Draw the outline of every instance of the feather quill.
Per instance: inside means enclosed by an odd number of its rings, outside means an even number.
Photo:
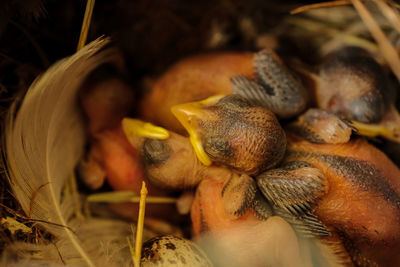
[[[48,260],[53,264],[80,266],[98,266],[106,264],[110,266],[109,260],[103,260],[105,255],[99,247],[104,245],[102,232],[117,228],[108,221],[105,225],[97,220],[76,218],[75,213],[80,207],[76,205],[71,196],[63,191],[66,181],[73,173],[75,167],[82,154],[86,136],[83,117],[78,106],[77,96],[78,90],[91,71],[102,64],[116,61],[117,52],[111,48],[103,49],[110,41],[106,38],[99,38],[86,46],[70,57],[62,60],[52,66],[40,77],[35,80],[24,97],[22,103],[13,103],[5,123],[4,149],[3,154],[8,178],[15,197],[19,202],[27,216],[38,221],[40,225],[56,236],[56,241],[49,245],[36,246],[35,250],[41,251],[42,261]],[[9,250],[13,247],[19,251],[24,247],[29,251],[28,244],[14,243]],[[116,231],[112,245],[116,244],[117,240],[120,236],[121,242],[126,243],[126,236],[121,236]],[[28,257],[32,257],[32,253],[27,253]],[[53,252],[48,257],[50,248]],[[125,228],[131,230],[125,223]],[[78,230],[85,228],[84,232]]]

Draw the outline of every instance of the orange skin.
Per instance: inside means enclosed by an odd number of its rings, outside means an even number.
[[[227,169],[219,168],[218,172],[203,178],[196,190],[195,198],[191,210],[192,230],[195,237],[206,231],[217,232],[222,229],[224,229],[238,222],[249,221],[258,221],[258,220],[249,209],[243,216],[236,219],[232,219],[226,214],[222,200],[221,193],[224,183],[229,177],[231,175],[231,171]]]
[[[102,132],[96,136],[96,141],[95,146],[100,148],[102,153],[101,158],[102,158],[101,162],[107,175],[107,180],[113,189],[118,190],[130,190],[136,192],[140,192],[141,185],[144,178],[143,168],[140,161],[140,156],[138,151],[130,145],[121,128],[116,128],[111,130],[107,130]]]
[[[201,100],[213,95],[224,94],[232,94],[232,89],[230,78],[235,75],[240,74],[250,77],[253,77],[253,53],[220,53],[214,54],[200,55],[184,59],[174,65],[163,75],[157,80],[148,94],[141,100],[140,107],[140,114],[144,119],[165,127],[177,133],[184,134],[185,132],[182,126],[170,111],[171,107],[177,104]]]
[[[308,162],[323,172],[329,184],[329,189],[314,209],[314,214],[329,228],[341,232],[345,232],[362,255],[367,256],[374,261],[383,266],[400,266],[400,233],[399,229],[400,221],[400,209],[385,199],[370,187],[363,191],[362,185],[356,185],[339,174],[332,165],[319,158],[298,155],[290,156],[285,161],[301,160]],[[367,162],[372,165],[381,173],[383,178],[398,195],[400,194],[400,170],[387,158],[385,154],[363,139],[357,139],[344,144],[335,145],[331,144],[313,144],[290,135],[288,150],[312,153],[350,157]]]

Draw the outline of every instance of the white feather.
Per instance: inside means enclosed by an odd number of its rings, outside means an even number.
[[[34,247],[42,253],[44,263],[47,259],[52,265],[57,264],[79,266],[97,266],[111,263],[102,256],[106,256],[99,247],[104,236],[102,232],[108,230],[115,231],[114,238],[120,239],[121,244],[126,244],[126,239],[116,227],[122,227],[120,222],[116,222],[119,226],[110,226],[110,222],[105,226],[97,221],[89,220],[80,220],[74,217],[74,212],[78,207],[71,206],[71,196],[64,194],[63,189],[66,181],[73,173],[75,167],[82,154],[86,136],[83,118],[78,106],[77,95],[78,90],[91,71],[102,64],[116,60],[116,52],[112,49],[102,49],[110,40],[103,38],[99,38],[82,49],[72,56],[56,63],[31,85],[17,111],[18,102],[13,105],[5,124],[5,144],[4,155],[7,173],[14,195],[21,205],[26,215],[33,219],[41,221],[40,225],[56,236],[56,241],[49,245]],[[19,250],[30,245],[15,243],[8,250],[13,246],[19,246]],[[130,228],[124,223],[125,230]],[[47,256],[49,248],[52,252]],[[26,257],[33,257],[26,253]],[[86,229],[83,233],[80,229]]]

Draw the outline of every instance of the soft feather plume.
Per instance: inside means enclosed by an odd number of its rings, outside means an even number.
[[[13,105],[5,123],[4,150],[4,159],[7,173],[14,195],[21,205],[26,215],[35,220],[43,227],[55,236],[56,240],[48,245],[34,246],[30,244],[18,243],[12,244],[6,249],[1,263],[8,265],[13,261],[13,253],[17,253],[20,257],[18,264],[24,264],[23,260],[29,260],[37,265],[44,263],[55,265],[92,266],[109,266],[114,265],[121,266],[129,261],[129,250],[127,246],[126,236],[131,232],[127,224],[123,222],[76,218],[75,213],[80,207],[73,203],[70,194],[65,193],[63,189],[66,181],[73,173],[75,167],[82,154],[86,136],[82,115],[78,106],[77,93],[83,82],[91,71],[102,64],[111,62],[115,60],[116,54],[113,49],[104,49],[100,51],[110,40],[103,38],[99,38],[82,49],[74,55],[55,64],[32,84],[17,111],[18,102]]]

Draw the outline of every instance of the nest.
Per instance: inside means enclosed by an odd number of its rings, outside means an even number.
[[[123,67],[104,67],[96,69],[84,83],[91,85],[99,83],[109,77],[119,77],[135,89],[135,95],[139,99],[148,83],[161,74],[172,64],[187,56],[205,52],[232,51],[257,51],[265,48],[274,49],[285,59],[296,57],[309,64],[315,64],[331,52],[343,46],[357,46],[369,51],[382,64],[391,69],[394,77],[400,79],[399,41],[400,31],[400,17],[397,11],[400,6],[390,1],[335,1],[306,5],[305,1],[294,1],[282,3],[278,1],[173,1],[129,1],[122,0],[111,3],[96,3],[87,40],[93,40],[102,35],[111,36],[113,45],[120,51],[120,61],[114,65]],[[0,35],[3,39],[0,51],[0,93],[1,101],[0,111],[4,118],[11,104],[22,100],[27,90],[37,76],[58,60],[74,53],[78,42],[84,8],[82,1],[72,1],[60,4],[40,1],[5,1],[3,10],[7,10],[7,16],[0,16]],[[0,179],[0,251],[7,250],[8,255],[18,256],[19,249],[10,249],[10,244],[22,242],[35,246],[51,246],[58,235],[46,227],[49,223],[34,219],[24,211],[9,184],[8,175]],[[190,239],[190,224],[187,218],[179,225],[164,225],[168,233],[178,233]],[[73,178],[66,188],[75,194],[77,199],[92,192],[82,183],[75,183]],[[399,165],[398,153],[393,144],[379,140],[373,140]],[[130,235],[130,223],[120,223],[123,234]],[[103,216],[117,216],[103,211],[103,205],[96,212]],[[146,229],[145,236],[150,237],[156,234],[152,229]],[[100,189],[105,191],[111,188],[106,185]],[[57,249],[49,253],[62,254]],[[73,217],[86,216],[79,212]],[[55,256],[45,255],[53,261]],[[7,172],[7,167],[3,165],[3,172]]]

